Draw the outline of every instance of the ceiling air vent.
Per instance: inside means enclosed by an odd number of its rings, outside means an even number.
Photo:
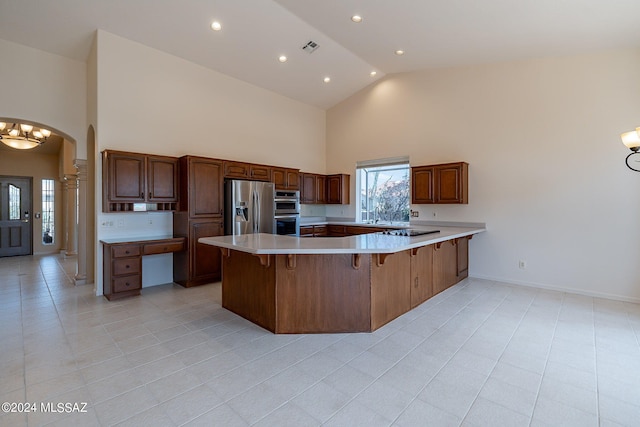
[[[317,50],[319,46],[316,42],[312,41],[308,41],[302,48],[302,50],[310,54]]]

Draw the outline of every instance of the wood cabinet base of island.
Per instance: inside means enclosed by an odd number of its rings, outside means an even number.
[[[433,296],[467,277],[467,266],[459,264],[468,262],[468,236],[431,245],[390,254],[253,255],[242,251],[222,249],[222,306],[227,309],[274,333],[326,333],[371,332],[410,310]]]

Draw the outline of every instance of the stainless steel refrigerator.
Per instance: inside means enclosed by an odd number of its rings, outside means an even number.
[[[230,235],[236,235],[258,233],[274,233],[274,183],[237,180],[230,180],[225,182],[225,234]]]

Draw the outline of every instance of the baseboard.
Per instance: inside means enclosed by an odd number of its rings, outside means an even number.
[[[473,278],[489,280],[507,284],[512,284],[521,286],[556,291],[561,292],[605,299],[635,303],[640,303],[640,298],[631,297],[607,293],[586,291],[579,289],[571,288],[567,288],[539,283],[514,280],[509,280],[502,278],[474,274],[470,274],[469,277]]]

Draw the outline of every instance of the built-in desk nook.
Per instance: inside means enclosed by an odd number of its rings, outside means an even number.
[[[108,300],[112,300],[130,296],[140,295],[140,291],[142,287],[142,256],[166,254],[185,250],[187,240],[183,237],[160,236],[162,237],[138,238],[116,238],[100,240],[103,245],[103,273],[104,295]]]

